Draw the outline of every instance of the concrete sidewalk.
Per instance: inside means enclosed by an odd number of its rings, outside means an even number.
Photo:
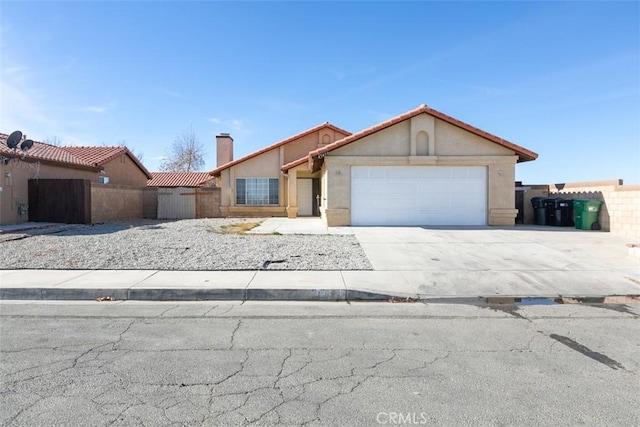
[[[269,218],[249,233],[310,234],[353,234],[373,267],[374,271],[293,271],[289,270],[229,271],[95,270],[0,270],[0,299],[54,299],[89,300],[101,297],[111,297],[118,300],[280,300],[341,301],[405,299],[534,298],[593,298],[640,295],[640,265],[637,259],[628,255],[627,240],[611,234],[554,227],[527,226],[509,227],[328,227],[318,218]]]
[[[102,297],[110,297],[117,300],[268,300],[335,301],[381,300],[414,298],[424,300],[436,299],[505,298],[598,298],[616,296],[640,296],[640,282],[631,277],[599,271],[538,271],[534,272],[492,271],[463,272],[457,271],[169,271],[147,270],[0,270],[0,299],[29,300],[90,300]]]

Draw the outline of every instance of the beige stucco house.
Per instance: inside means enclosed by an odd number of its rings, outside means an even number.
[[[320,215],[329,226],[358,225],[513,225],[517,214],[515,207],[515,167],[517,163],[537,159],[536,153],[446,115],[423,104],[415,109],[369,128],[352,134],[326,123],[237,160],[229,160],[210,173],[217,178],[222,193],[221,208],[223,215],[232,216],[286,215],[290,217]],[[219,152],[228,153],[232,140],[227,134],[218,137]]]
[[[217,159],[218,167],[209,173],[217,178],[218,185],[221,189],[220,209],[222,216],[310,216],[319,214],[315,200],[319,194],[319,181],[318,176],[300,174],[301,183],[301,191],[290,193],[286,176],[281,170],[282,166],[307,156],[309,152],[328,145],[351,134],[327,122],[297,134],[233,161],[233,139],[227,134],[217,135]],[[303,210],[297,212],[301,204]],[[296,200],[290,199],[291,194]],[[301,198],[299,204],[297,198]]]
[[[29,207],[28,180],[33,179],[82,179],[97,183],[144,188],[151,175],[138,159],[125,147],[61,147],[35,141],[30,150],[25,154],[19,150],[15,152],[6,146],[7,135],[0,133],[0,224],[13,224],[29,221]]]

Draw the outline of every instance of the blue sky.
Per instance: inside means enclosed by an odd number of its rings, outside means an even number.
[[[20,129],[31,138],[42,141],[55,136],[68,145],[126,145],[142,156],[148,169],[157,171],[162,157],[178,134],[191,127],[207,149],[205,171],[215,168],[215,135],[223,131],[233,134],[236,158],[325,121],[354,132],[424,104],[539,153],[537,161],[517,165],[517,179],[529,183],[549,183],[621,178],[627,183],[640,183],[640,2],[161,2],[0,2],[0,133]]]

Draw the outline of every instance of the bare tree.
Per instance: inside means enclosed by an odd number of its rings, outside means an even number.
[[[131,153],[142,163],[144,155],[144,153],[140,151],[137,151],[134,147],[130,146],[127,145],[125,140],[123,139],[120,143],[116,144],[116,146],[128,148]],[[100,144],[104,147],[112,147],[113,145],[104,141]]]
[[[57,146],[63,146],[62,141],[60,137],[54,135],[46,138],[45,138],[43,142],[50,145]]]
[[[144,154],[143,152],[137,151],[132,151],[132,152],[137,159],[142,163],[143,162]]]
[[[196,171],[204,166],[204,158],[205,152],[204,147],[199,141],[192,128],[188,130],[182,131],[176,138],[170,148],[166,157],[160,166],[161,171],[182,172],[191,172]]]
[[[123,146],[128,148],[131,152],[138,160],[138,161],[142,162],[144,157],[144,153],[135,149],[135,147],[129,146],[127,145],[125,140],[122,140],[119,146]]]

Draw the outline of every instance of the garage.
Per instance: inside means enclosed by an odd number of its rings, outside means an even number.
[[[483,166],[351,166],[351,225],[487,225],[487,168]]]

